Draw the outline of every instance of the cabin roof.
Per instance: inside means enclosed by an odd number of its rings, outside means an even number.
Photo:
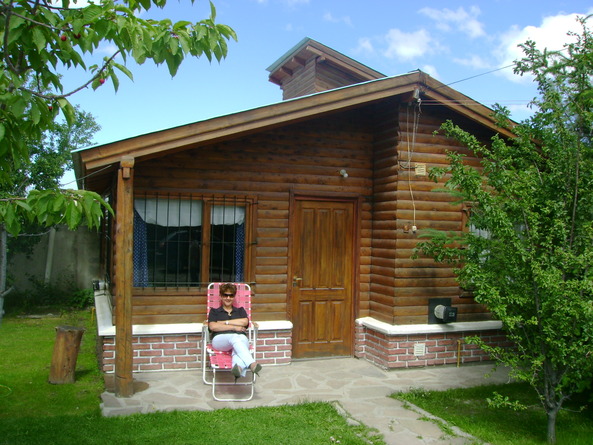
[[[418,97],[425,103],[439,104],[464,116],[493,131],[510,137],[513,133],[497,126],[491,116],[492,110],[438,81],[420,70],[398,76],[382,78],[292,99],[245,111],[226,115],[88,148],[78,150],[72,153],[79,187],[92,189],[100,193],[104,192],[99,184],[106,185],[98,176],[104,176],[106,180],[124,157],[131,157],[138,161],[221,141],[294,123],[361,106],[392,97],[400,97],[402,101],[411,101]],[[93,186],[84,182],[84,178],[93,174]]]

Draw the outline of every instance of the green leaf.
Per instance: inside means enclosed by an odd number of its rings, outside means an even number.
[[[19,219],[16,214],[12,205],[9,203],[5,206],[5,210],[3,216],[3,222],[6,228],[7,232],[15,236],[19,234],[22,226]]]
[[[56,101],[58,102],[59,106],[63,113],[65,118],[69,125],[73,125],[75,121],[75,110],[74,108],[68,100],[64,98],[60,98]]]
[[[98,18],[102,16],[103,12],[103,10],[100,6],[92,4],[91,3],[88,7],[84,8],[83,13],[83,19],[86,23],[90,23],[95,22]]]
[[[45,48],[46,44],[46,39],[44,34],[39,27],[34,27],[32,31],[32,38],[38,52]]]
[[[211,19],[211,20],[215,20],[216,18],[216,9],[213,3],[213,2],[210,1]]]
[[[24,200],[15,200],[15,205],[21,208],[25,211],[27,212],[31,212],[32,211],[32,207]]]
[[[75,201],[68,203],[64,216],[64,221],[67,226],[71,229],[75,229],[80,223],[82,219],[82,214],[80,208]]]
[[[115,62],[114,61],[113,66],[122,72],[131,80],[133,80],[133,73],[125,66],[121,64]]]
[[[24,114],[25,110],[27,106],[27,102],[25,100],[22,96],[17,96],[13,101],[11,105],[10,106],[10,110],[13,115],[18,118],[21,118]]]
[[[112,72],[110,75],[114,88],[114,89],[117,93],[119,86],[119,80],[115,73]]]

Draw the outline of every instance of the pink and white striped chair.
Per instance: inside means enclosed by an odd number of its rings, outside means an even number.
[[[217,373],[222,371],[230,373],[232,366],[231,352],[218,351],[212,347],[207,320],[211,309],[219,307],[221,303],[219,289],[222,284],[217,282],[209,284],[207,294],[207,312],[202,334],[202,371],[204,383],[212,386],[212,397],[218,401],[248,401],[253,398],[256,375],[249,370],[247,376],[234,382],[229,379],[221,378]],[[256,358],[257,324],[251,321],[251,287],[245,283],[233,283],[238,289],[233,304],[237,307],[242,307],[246,310],[250,323],[247,331],[251,353]],[[249,386],[249,393],[244,397],[236,398],[220,395],[222,386],[233,386],[242,387]]]

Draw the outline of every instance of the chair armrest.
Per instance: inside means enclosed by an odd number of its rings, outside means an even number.
[[[207,321],[203,323],[202,330],[202,337],[205,342],[209,342],[209,334],[208,323]]]

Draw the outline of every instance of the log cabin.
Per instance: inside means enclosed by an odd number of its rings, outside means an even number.
[[[478,335],[492,345],[506,342],[499,322],[458,285],[452,267],[412,255],[423,228],[466,231],[465,209],[427,177],[430,168],[446,164],[446,151],[454,149],[467,155],[467,163],[480,164],[465,147],[437,132],[441,124],[448,118],[486,142],[496,133],[513,137],[491,119],[492,110],[420,71],[388,77],[314,40],[306,38],[268,68],[270,81],[280,86],[284,99],[278,103],[76,151],[74,158],[79,187],[97,192],[110,201],[115,214],[106,215],[101,244],[104,275],[96,287],[96,306],[102,349],[102,370],[115,373],[121,394],[128,392],[133,372],[200,368],[206,286],[213,281],[250,282],[253,292],[253,319],[259,323],[258,360],[264,364],[288,364],[295,359],[353,356],[370,361],[383,368],[430,366],[489,360],[486,354],[462,340],[468,335]],[[453,309],[454,316],[447,321],[434,315],[436,305]]]

